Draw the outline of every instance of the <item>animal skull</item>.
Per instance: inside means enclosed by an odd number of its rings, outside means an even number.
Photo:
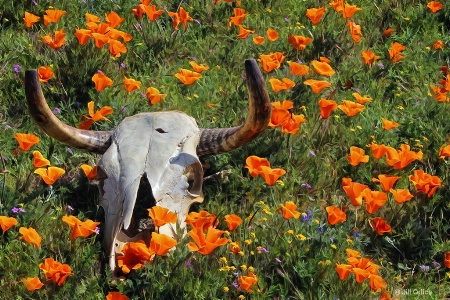
[[[203,171],[199,156],[223,153],[235,149],[257,137],[266,129],[271,113],[270,101],[263,77],[255,60],[245,60],[246,80],[249,96],[249,113],[246,121],[243,125],[230,128],[203,129],[198,127],[194,119],[183,113],[174,111],[142,113],[126,118],[112,131],[98,131],[77,129],[61,122],[52,112],[45,101],[38,78],[36,70],[27,70],[25,76],[25,88],[30,114],[40,127],[50,136],[68,145],[103,155],[98,164],[98,176],[101,199],[100,204],[105,212],[105,234],[103,243],[109,255],[109,265],[113,271],[116,266],[116,254],[120,253],[124,244],[130,241],[143,240],[149,244],[152,230],[145,224],[148,220],[147,208],[157,205],[167,208],[178,215],[178,227],[185,230],[185,219],[191,205],[203,201],[202,189]],[[176,226],[169,224],[159,228],[159,232],[174,237],[176,233]],[[192,183],[189,189],[189,182],[192,178]]]

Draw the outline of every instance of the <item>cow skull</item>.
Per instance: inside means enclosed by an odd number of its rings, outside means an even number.
[[[266,129],[271,113],[270,102],[265,83],[256,61],[252,59],[245,61],[246,79],[249,96],[249,113],[246,121],[243,125],[230,128],[203,129],[198,127],[194,119],[183,113],[174,111],[142,113],[126,118],[112,131],[98,131],[77,129],[61,122],[52,112],[48,106],[41,89],[36,70],[27,70],[25,76],[25,88],[30,114],[40,127],[50,136],[70,146],[86,150],[103,155],[98,164],[98,176],[101,199],[100,204],[105,212],[105,234],[103,243],[109,255],[109,265],[113,271],[116,266],[116,254],[120,253],[124,244],[130,241],[143,240],[149,244],[152,229],[148,225],[148,215],[146,209],[158,204],[178,214],[178,227],[185,230],[185,219],[191,205],[203,201],[202,191],[203,171],[199,156],[223,153],[235,149],[257,137]],[[174,237],[176,233],[176,226],[169,224],[159,228],[159,232]]]

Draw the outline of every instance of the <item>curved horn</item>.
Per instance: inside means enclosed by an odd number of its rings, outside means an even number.
[[[197,148],[197,152],[198,156],[202,156],[210,154],[217,154],[233,150],[251,141],[261,134],[266,129],[270,119],[271,113],[271,109],[270,100],[264,79],[255,59],[245,60],[246,80],[249,97],[249,111],[247,119],[243,125],[229,128],[201,129],[201,135],[199,144]]]
[[[61,121],[53,114],[48,105],[43,94],[36,70],[27,70],[25,73],[25,89],[28,106],[31,115],[38,125],[50,136],[70,146],[81,149],[89,150],[89,151],[101,154],[105,152],[111,143],[110,138],[112,134],[112,131],[98,131],[77,129],[66,124]]]

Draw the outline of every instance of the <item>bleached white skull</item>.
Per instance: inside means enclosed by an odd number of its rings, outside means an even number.
[[[102,154],[97,175],[101,197],[100,205],[105,210],[105,234],[103,243],[110,257],[109,264],[113,271],[116,265],[115,255],[121,252],[123,246],[126,242],[140,240],[149,243],[152,229],[148,224],[148,209],[157,204],[178,214],[178,226],[183,231],[185,227],[185,218],[192,204],[203,201],[202,189],[203,171],[199,156],[217,154],[232,150],[254,139],[266,129],[271,113],[270,101],[263,77],[255,60],[251,59],[245,61],[246,79],[249,95],[249,111],[247,119],[243,125],[230,128],[203,129],[198,127],[194,119],[181,112],[174,111],[142,113],[126,118],[112,131],[98,131],[77,129],[61,122],[52,112],[45,101],[38,78],[36,70],[27,70],[25,76],[25,90],[31,116],[48,135],[70,146]],[[167,224],[159,229],[160,233],[164,233],[172,237],[176,235],[176,225]]]

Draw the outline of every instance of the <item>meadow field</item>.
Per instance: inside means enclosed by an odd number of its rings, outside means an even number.
[[[189,1],[135,0],[20,1],[0,0],[0,299],[356,299],[450,299],[450,4],[445,0],[352,0],[201,0]],[[204,166],[203,203],[193,205],[187,219],[187,233],[174,239],[155,232],[150,246],[138,241],[127,244],[118,259],[118,277],[111,272],[103,246],[104,222],[96,180],[96,164],[101,156],[70,147],[47,136],[30,117],[25,96],[25,71],[37,68],[43,92],[54,115],[73,127],[98,130],[112,130],[126,117],[143,112],[178,110],[194,117],[201,129],[242,125],[249,110],[244,60],[256,59],[265,79],[272,105],[269,128],[253,142],[221,155],[201,157]],[[156,208],[147,207],[153,222],[174,222],[155,216]]]

